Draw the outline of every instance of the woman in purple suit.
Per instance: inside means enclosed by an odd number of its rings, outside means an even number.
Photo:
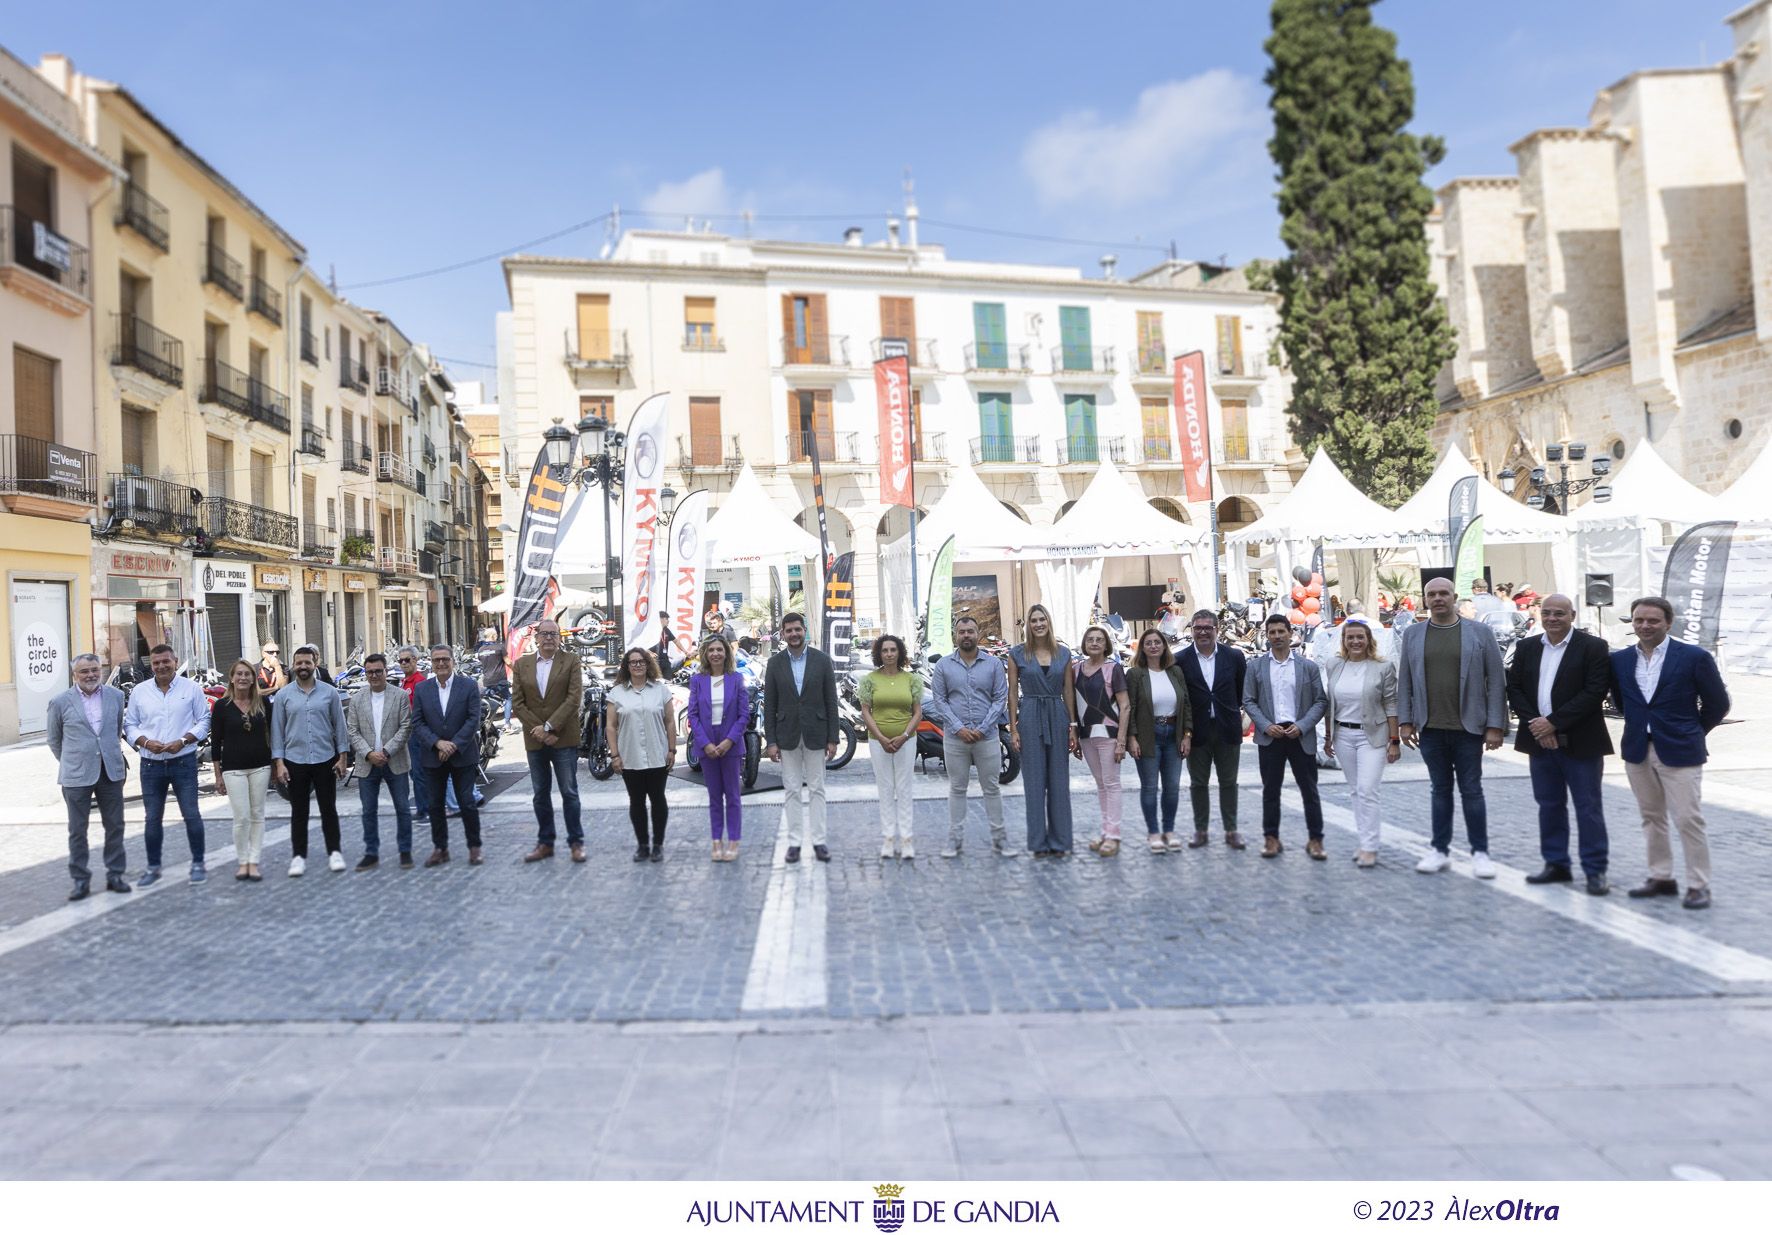
[[[743,676],[732,669],[731,649],[724,639],[718,635],[707,638],[700,647],[698,672],[691,678],[687,717],[690,736],[708,793],[713,862],[734,861],[737,856],[742,829],[741,793],[745,734],[749,724],[750,698]]]

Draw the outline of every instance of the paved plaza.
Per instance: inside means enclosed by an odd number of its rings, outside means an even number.
[[[286,880],[287,807],[273,798],[263,884],[235,884],[225,801],[207,794],[211,881],[184,882],[182,829],[168,827],[166,883],[148,891],[67,905],[64,828],[42,747],[0,753],[0,1052],[0,1174],[11,1176],[516,1176],[640,1178],[1614,1177],[1772,1177],[1772,843],[1761,798],[1772,778],[1763,740],[1772,692],[1748,682],[1706,779],[1717,907],[1703,914],[1621,895],[1643,873],[1642,840],[1619,764],[1606,782],[1616,894],[1603,900],[1522,883],[1539,859],[1525,763],[1508,751],[1486,761],[1496,882],[1413,873],[1426,838],[1426,771],[1411,754],[1385,780],[1386,841],[1379,869],[1354,868],[1352,817],[1339,773],[1324,773],[1330,861],[1307,861],[1296,797],[1288,799],[1280,860],[1223,846],[1159,857],[1144,852],[1133,770],[1127,765],[1127,849],[1109,862],[1081,850],[1095,816],[1093,785],[1076,765],[1079,855],[1066,861],[997,860],[975,796],[964,857],[944,862],[945,783],[934,764],[918,781],[916,861],[882,861],[866,754],[832,779],[832,863],[785,864],[778,791],[749,797],[741,860],[709,863],[701,787],[674,779],[666,862],[634,864],[621,784],[584,778],[591,862],[521,863],[535,836],[520,749],[500,756],[486,811],[486,866],[398,870],[385,805],[381,869]],[[1252,752],[1242,772],[1244,836],[1259,836],[1259,791]],[[142,864],[139,802],[130,800],[130,877]],[[345,795],[346,858],[358,857],[355,794]],[[1012,832],[1022,820],[1018,783],[1005,802]]]

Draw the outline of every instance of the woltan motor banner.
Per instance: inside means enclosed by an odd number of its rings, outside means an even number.
[[[1680,536],[1670,551],[1664,573],[1662,595],[1672,603],[1676,614],[1671,633],[1683,641],[1695,643],[1714,654],[1717,648],[1728,564],[1736,522],[1724,521],[1695,525]]]
[[[1195,351],[1176,357],[1174,364],[1174,413],[1188,499],[1189,503],[1211,501],[1213,490],[1211,472],[1209,412],[1206,391],[1204,352]]]

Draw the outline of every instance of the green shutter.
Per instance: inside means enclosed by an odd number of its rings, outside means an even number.
[[[1067,442],[1067,457],[1071,463],[1097,462],[1099,458],[1096,430],[1096,408],[1094,396],[1085,394],[1066,394],[1065,399]]]
[[[1007,369],[1006,321],[1005,306],[1000,303],[981,303],[974,304],[975,332],[977,355],[977,367],[981,369]]]
[[[980,462],[1014,462],[1014,444],[1010,393],[982,392],[978,395],[981,439],[978,455]]]
[[[1063,369],[1072,372],[1086,372],[1092,369],[1092,346],[1089,309],[1085,307],[1071,307],[1061,306],[1059,310]]]

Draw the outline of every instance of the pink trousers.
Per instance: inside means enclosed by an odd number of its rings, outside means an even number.
[[[1081,743],[1084,758],[1097,784],[1100,809],[1102,818],[1101,833],[1104,838],[1120,839],[1121,834],[1121,815],[1122,801],[1121,768],[1114,758],[1116,739],[1111,737],[1086,737]]]

